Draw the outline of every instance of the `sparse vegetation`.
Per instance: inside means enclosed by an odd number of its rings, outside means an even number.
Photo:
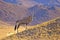
[[[56,21],[54,22],[51,21],[47,23],[48,24],[44,26],[44,25],[39,26],[41,25],[38,26],[40,27],[34,27],[36,28],[26,30],[22,32],[15,34],[11,36],[7,37],[1,40],[59,40],[60,38],[60,24],[59,24],[60,21],[57,19],[52,21]],[[58,21],[59,21],[59,22],[58,22]]]

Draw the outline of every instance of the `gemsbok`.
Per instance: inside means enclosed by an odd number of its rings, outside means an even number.
[[[30,16],[24,18],[20,20],[17,20],[15,26],[14,30],[18,33],[18,30],[19,26],[23,25],[27,25],[26,26],[31,22],[32,22],[33,18],[34,17],[30,15]],[[26,28],[27,30],[27,27]]]

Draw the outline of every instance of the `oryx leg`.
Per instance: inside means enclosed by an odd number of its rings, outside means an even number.
[[[18,32],[19,24],[16,24],[14,29],[17,34]]]
[[[26,24],[26,31],[27,29],[27,22]]]
[[[18,29],[20,25],[21,24],[18,24],[16,32],[18,33],[19,30]]]

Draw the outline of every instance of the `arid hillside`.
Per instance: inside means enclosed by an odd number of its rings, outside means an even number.
[[[16,34],[16,32],[14,30],[14,25],[11,25],[2,21],[0,21],[0,40],[3,38],[4,38],[11,35]],[[25,28],[21,26],[19,29],[19,32],[21,32],[25,30]]]
[[[26,30],[13,35],[6,37],[0,40],[60,40],[60,18],[58,18],[45,22],[44,23],[33,26],[31,29],[28,29]]]

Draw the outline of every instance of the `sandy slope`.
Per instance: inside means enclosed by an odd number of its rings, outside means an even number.
[[[1,21],[0,22],[0,39],[6,37],[9,32],[13,32],[13,27],[9,25],[8,24]]]
[[[53,20],[52,20],[44,23],[33,26],[30,30],[30,28],[27,30],[25,30],[16,34],[9,36],[1,40],[60,40],[60,18],[58,18]]]
[[[8,23],[1,21],[0,22],[0,39],[4,38],[11,35],[16,34],[16,31],[14,31],[14,25],[9,25]],[[28,27],[29,26],[20,26],[19,31],[20,32],[24,31],[25,30],[27,29],[24,27],[27,27],[29,29],[34,28],[30,26]]]
[[[16,33],[14,30],[14,26],[8,24],[4,22],[0,21],[0,39],[1,39],[8,36],[12,35]],[[20,27],[19,30],[19,32],[24,31],[26,29],[24,27]]]

